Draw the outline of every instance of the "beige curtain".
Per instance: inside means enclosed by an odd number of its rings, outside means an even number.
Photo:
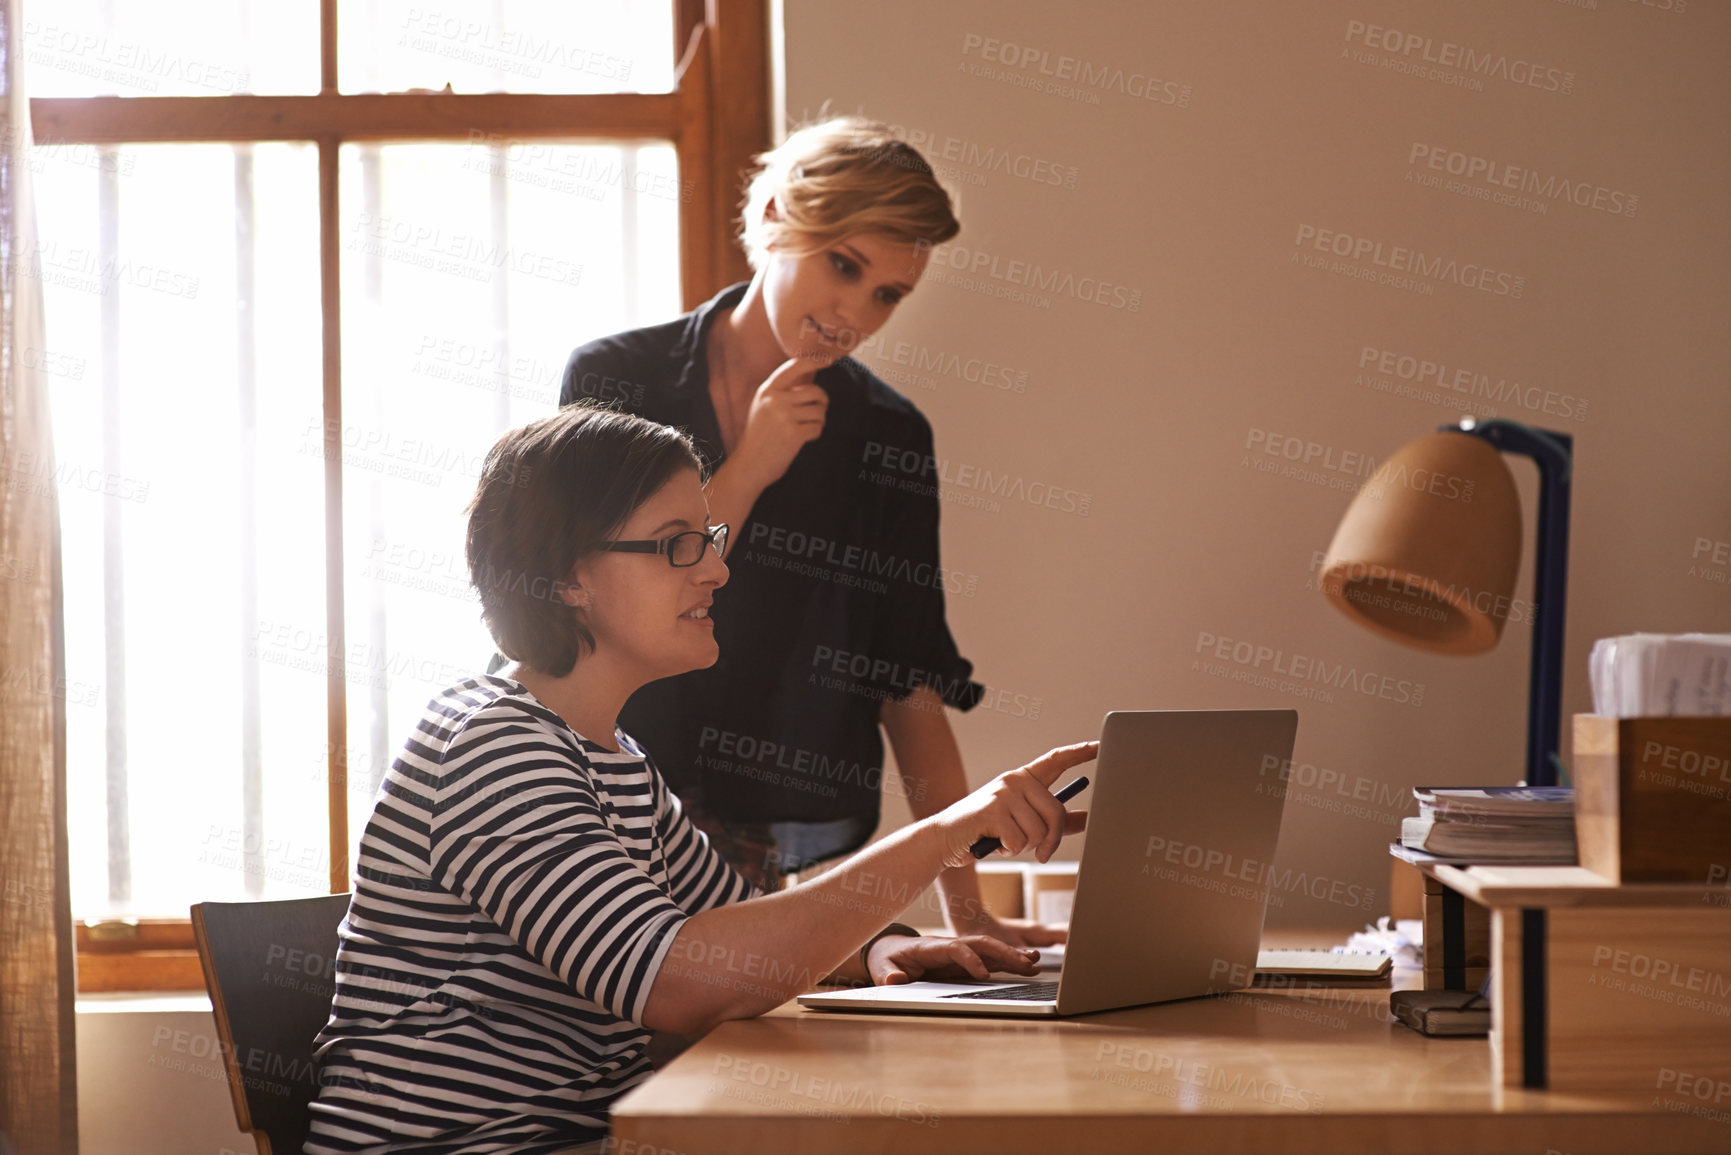
[[[29,180],[30,119],[22,85],[22,0],[4,0],[0,10],[0,296],[0,558],[0,1150],[25,1155],[77,1152],[74,1022],[74,951],[69,897],[65,765],[65,681],[57,498],[53,476],[48,400],[42,366],[43,321]]]

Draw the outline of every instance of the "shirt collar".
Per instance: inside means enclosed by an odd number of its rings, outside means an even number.
[[[750,283],[746,281],[734,284],[722,290],[691,313],[671,353],[672,358],[682,367],[674,386],[676,390],[682,391],[695,387],[707,387],[708,377],[705,343],[706,336],[719,310],[735,307],[741,302]]]

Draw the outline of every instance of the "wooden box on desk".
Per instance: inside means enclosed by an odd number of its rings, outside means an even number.
[[[1614,882],[1725,882],[1731,863],[1731,717],[1612,717],[1578,713],[1574,718],[1573,774],[1576,790],[1576,830],[1580,865]]]
[[[1025,876],[1024,864],[1019,862],[981,861],[976,868],[980,886],[982,904],[989,913],[1000,918],[1020,918],[1024,916],[1024,898]]]

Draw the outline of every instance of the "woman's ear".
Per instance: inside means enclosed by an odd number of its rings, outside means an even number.
[[[574,565],[564,581],[555,583],[555,593],[563,603],[574,608],[589,608],[592,600],[590,591],[583,587],[578,566]]]

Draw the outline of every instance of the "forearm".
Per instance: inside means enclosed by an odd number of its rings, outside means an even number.
[[[651,990],[643,1021],[652,1028],[699,1034],[724,1021],[761,1014],[829,976],[867,982],[857,957],[860,945],[888,923],[929,885],[944,864],[944,840],[935,823],[920,822],[890,834],[816,879],[779,893],[703,912],[683,923]]]
[[[963,760],[941,698],[929,687],[921,686],[905,700],[885,702],[881,717],[892,748],[911,811],[918,820],[937,814],[969,792]],[[972,864],[942,870],[937,879],[947,926],[953,931],[965,923],[976,921],[984,912],[977,873]]]
[[[906,699],[884,701],[879,719],[888,737],[909,807],[916,819],[923,819],[940,812],[969,792],[961,753],[946,715],[942,698],[928,686],[920,685]]]

